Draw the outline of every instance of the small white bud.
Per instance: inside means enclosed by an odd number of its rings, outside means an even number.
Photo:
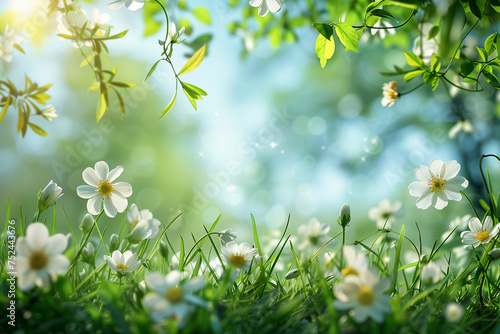
[[[290,271],[285,275],[285,278],[289,280],[289,279],[293,279],[299,276],[300,273],[298,269],[294,269]]]

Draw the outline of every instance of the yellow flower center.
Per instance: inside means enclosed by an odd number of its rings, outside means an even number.
[[[433,176],[428,182],[428,185],[431,190],[431,192],[439,192],[443,190],[444,190],[444,185],[446,181],[445,179],[444,181],[440,175],[439,178],[437,178]]]
[[[98,190],[100,194],[104,196],[109,198],[109,196],[114,189],[113,185],[108,181],[107,180],[105,181],[101,181],[98,186]]]
[[[359,276],[359,274],[357,270],[351,267],[347,267],[341,271],[342,275],[345,277],[349,275],[354,275]]]
[[[485,230],[478,232],[475,236],[475,238],[481,242],[483,242],[489,238],[490,237],[488,232]]]
[[[132,222],[131,226],[131,230],[133,230],[137,224],[138,222],[139,221],[136,221]]]
[[[167,291],[165,296],[167,300],[171,303],[176,303],[180,302],[183,298],[183,290],[179,286],[175,286]]]
[[[370,305],[372,304],[374,299],[374,295],[372,291],[368,286],[364,285],[362,285],[358,293],[358,299],[361,304],[366,305]]]
[[[119,264],[115,266],[117,267],[116,268],[119,270],[123,270],[123,271],[127,270],[127,266],[123,264]]]
[[[36,270],[41,269],[45,267],[48,261],[48,259],[45,253],[41,252],[33,252],[31,255],[30,260],[30,264],[31,268],[36,269]]]
[[[245,263],[245,259],[244,256],[240,255],[233,255],[235,254],[231,255],[230,263],[235,266],[237,267],[241,267]]]

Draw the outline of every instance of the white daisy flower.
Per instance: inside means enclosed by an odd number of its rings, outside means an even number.
[[[435,284],[439,282],[443,277],[442,271],[440,266],[436,262],[430,261],[430,262],[423,266],[421,273],[422,281],[424,286],[430,286]]]
[[[410,184],[408,187],[410,195],[414,197],[419,197],[416,201],[416,206],[421,209],[426,209],[432,205],[437,209],[440,210],[447,206],[449,200],[459,201],[462,197],[460,191],[464,190],[468,185],[468,181],[463,177],[457,175],[460,169],[460,165],[455,160],[449,161],[445,163],[439,159],[435,159],[430,162],[429,167],[422,165],[418,166],[415,170],[415,175],[418,180]]]
[[[477,246],[481,244],[486,244],[490,242],[499,232],[500,224],[493,225],[493,221],[491,216],[487,216],[482,224],[480,220],[476,217],[471,218],[469,222],[469,227],[470,231],[465,231],[461,233],[462,243],[466,244],[465,249],[470,249]]]
[[[58,275],[63,275],[69,267],[70,262],[68,258],[61,253],[66,249],[67,239],[63,234],[56,234],[50,237],[47,227],[41,223],[36,222],[29,225],[26,231],[26,235],[18,238],[16,246],[16,251],[17,255],[15,260],[18,280],[18,287],[24,291],[29,290],[35,285],[41,288],[45,288],[49,287],[50,283],[56,280]]]
[[[136,203],[132,204],[127,212],[126,217],[127,220],[131,225],[130,239],[132,243],[137,243],[143,240],[147,239],[151,239],[155,237],[159,232],[159,228],[160,222],[158,219],[155,219],[150,211],[146,209],[139,211]]]
[[[299,235],[304,239],[303,243],[298,246],[299,249],[304,249],[310,247],[314,249],[318,248],[328,241],[329,237],[327,235],[330,229],[330,226],[326,224],[321,224],[316,218],[312,218],[307,225],[301,225],[298,231]]]
[[[175,270],[170,272],[165,276],[155,273],[148,273],[145,277],[146,286],[153,291],[145,296],[143,302],[145,307],[150,310],[150,316],[153,321],[159,323],[172,318],[183,320],[194,310],[196,306],[206,307],[206,303],[201,299],[191,293],[200,289],[205,283],[204,279],[200,278],[193,278],[189,280],[184,280],[186,274]]]
[[[248,270],[250,266],[252,260],[258,253],[258,249],[251,246],[248,243],[244,242],[238,245],[235,241],[229,241],[225,246],[221,247],[221,256],[223,261],[225,265],[230,265],[238,269],[244,270]]]
[[[135,11],[143,7],[146,0],[115,0],[108,4],[108,9],[114,10],[118,10],[124,6],[128,9],[132,11]]]
[[[369,210],[368,215],[371,220],[375,221],[378,228],[386,228],[390,229],[392,224],[401,213],[402,202],[398,201],[391,203],[388,199],[384,199],[380,201],[378,207],[374,207]]]
[[[453,323],[457,323],[461,321],[463,317],[464,313],[464,308],[459,304],[453,302],[448,304],[447,303],[445,310],[445,317],[447,321]]]
[[[104,255],[104,260],[108,263],[109,267],[119,275],[122,276],[126,275],[130,273],[136,269],[141,266],[141,262],[138,258],[138,254],[133,254],[129,249],[122,254],[119,250],[115,250],[112,254],[112,256]]]
[[[340,273],[345,277],[350,275],[354,275],[358,276],[363,273],[368,269],[368,257],[364,254],[357,254],[352,246],[344,246],[343,251],[344,257],[346,261],[346,267]]]
[[[334,302],[334,307],[340,310],[352,310],[352,316],[355,321],[360,323],[370,318],[377,322],[382,322],[384,318],[384,313],[392,312],[389,303],[390,297],[384,293],[389,287],[389,281],[386,279],[379,279],[371,270],[367,270],[359,275],[350,275],[346,277],[342,283],[339,283],[334,286],[334,293],[337,299]]]
[[[266,16],[269,12],[275,13],[279,11],[281,9],[282,5],[281,1],[279,0],[250,0],[249,2],[250,6],[254,7],[258,7],[258,15],[262,17]]]
[[[388,83],[384,83],[382,88],[383,90],[383,97],[381,101],[382,106],[386,106],[391,107],[396,102],[399,97],[399,93],[396,89],[396,81],[392,81]]]
[[[122,167],[118,166],[110,172],[107,163],[103,161],[100,161],[95,164],[95,169],[88,167],[83,171],[82,175],[84,180],[88,185],[77,186],[77,193],[81,198],[88,199],[87,206],[88,212],[94,215],[98,215],[101,210],[102,204],[102,200],[104,200],[104,211],[108,217],[115,217],[118,212],[123,212],[126,208],[128,204],[127,197],[131,196],[132,192],[132,188],[130,184],[123,182],[112,183],[115,179],[119,177],[123,171]]]
[[[16,44],[19,48],[18,44],[24,41],[24,38],[17,34],[14,29],[11,29],[8,24],[6,24],[4,32],[1,37],[0,42],[0,58],[6,61],[10,62],[13,56],[10,53]]]

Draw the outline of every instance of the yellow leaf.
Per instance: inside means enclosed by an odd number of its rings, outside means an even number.
[[[0,115],[0,123],[2,122],[4,117],[5,117],[6,113],[11,101],[11,97],[10,94],[7,98],[7,101],[6,101],[1,114]]]
[[[207,51],[207,44],[205,44],[198,50],[195,53],[186,63],[183,67],[178,74],[179,75],[185,74],[190,72],[197,68],[201,63],[205,56]]]
[[[107,105],[105,95],[101,93],[100,97],[100,101],[98,106],[97,115],[97,121],[98,123],[106,111]]]
[[[49,136],[49,134],[43,130],[43,129],[36,125],[32,123],[28,123],[28,124],[33,131],[37,134],[41,136]]]

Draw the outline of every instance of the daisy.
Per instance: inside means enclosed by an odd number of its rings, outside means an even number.
[[[281,9],[282,5],[282,4],[280,0],[250,0],[249,2],[250,6],[254,7],[258,7],[258,15],[262,17],[266,16],[270,10],[273,14],[277,12]]]
[[[381,101],[382,106],[386,106],[391,107],[397,100],[399,96],[399,94],[397,90],[396,89],[396,81],[392,81],[388,83],[384,83],[382,88],[383,90],[383,97]]]
[[[386,228],[390,229],[392,224],[395,220],[397,215],[399,217],[402,204],[399,200],[391,204],[391,202],[387,199],[383,199],[385,200],[380,201],[378,207],[371,208],[368,213],[368,215],[371,220],[375,221],[378,228]]]
[[[126,217],[127,221],[131,224],[130,240],[134,243],[137,243],[145,239],[151,239],[155,237],[159,232],[159,228],[160,222],[158,219],[155,219],[150,211],[146,209],[139,211],[136,203],[132,204],[127,212]]]
[[[225,246],[227,243],[232,241],[237,238],[237,232],[233,232],[231,228],[229,228],[219,232],[219,236],[221,244],[221,246]]]
[[[88,212],[94,215],[98,215],[101,210],[102,205],[102,200],[104,200],[104,211],[108,217],[115,217],[118,212],[122,212],[126,209],[128,202],[126,198],[132,195],[132,188],[130,184],[123,182],[111,183],[122,174],[123,168],[119,166],[110,171],[108,165],[104,161],[100,161],[95,164],[95,169],[88,167],[83,171],[82,175],[84,180],[88,185],[77,186],[77,193],[81,198],[88,199],[87,206]]]
[[[481,244],[487,244],[498,234],[500,226],[499,224],[493,225],[493,221],[491,217],[487,216],[482,224],[480,220],[476,217],[471,218],[469,222],[469,227],[470,231],[465,231],[461,233],[462,243],[466,244],[465,249],[469,249],[477,246]]]
[[[223,261],[225,265],[229,265],[242,270],[248,270],[250,266],[252,260],[258,253],[257,248],[251,247],[248,243],[244,242],[238,245],[235,241],[229,241],[225,246],[221,247],[221,256]]]
[[[196,306],[206,307],[206,303],[201,299],[191,293],[200,289],[206,282],[201,278],[193,278],[189,280],[184,280],[186,274],[175,270],[170,272],[166,276],[156,273],[148,273],[145,277],[146,286],[153,291],[146,295],[143,302],[145,307],[150,310],[150,316],[153,321],[158,323],[173,318],[181,320],[187,318],[190,312],[194,310]]]
[[[19,288],[24,291],[30,290],[35,285],[44,288],[49,287],[50,283],[56,280],[57,276],[65,273],[69,266],[70,262],[68,258],[61,253],[66,249],[67,241],[66,237],[62,234],[56,234],[50,237],[47,227],[41,223],[37,222],[28,225],[25,236],[17,238],[16,251],[17,255],[15,259]]]
[[[340,273],[345,277],[350,275],[354,275],[358,276],[364,272],[368,269],[368,257],[364,254],[356,254],[354,248],[350,246],[344,246],[343,251],[344,257],[346,261],[346,267]]]
[[[123,7],[123,6],[127,7],[130,11],[135,11],[143,7],[146,0],[116,0],[110,3],[109,3],[107,7],[112,10],[117,10]]]
[[[300,236],[301,236],[305,239],[302,244],[299,245],[299,249],[303,249],[309,246],[313,248],[318,248],[324,244],[328,239],[328,233],[330,229],[329,225],[325,224],[321,224],[316,218],[312,218],[307,225],[301,225],[298,231]]]
[[[383,294],[389,287],[389,281],[386,279],[379,279],[371,270],[367,270],[359,275],[350,275],[346,277],[342,283],[339,283],[334,286],[334,292],[337,299],[334,302],[334,307],[340,310],[352,310],[352,316],[355,321],[359,323],[371,318],[377,322],[382,322],[384,318],[384,313],[392,312],[389,304],[390,296]]]
[[[108,264],[110,268],[114,271],[120,276],[124,276],[130,273],[136,269],[141,265],[141,261],[138,259],[138,255],[133,253],[129,249],[122,254],[119,250],[115,250],[112,254],[112,256],[105,255],[104,259]]]
[[[463,317],[464,313],[464,309],[461,305],[454,302],[447,304],[445,310],[445,317],[447,321],[453,323],[457,323],[461,321]]]
[[[418,180],[410,184],[408,187],[410,195],[414,197],[419,197],[416,201],[416,206],[421,209],[426,209],[432,205],[437,209],[440,210],[447,206],[449,200],[459,201],[462,197],[460,191],[464,190],[468,185],[468,181],[463,177],[457,175],[460,169],[460,165],[455,160],[449,161],[445,163],[439,159],[435,159],[430,162],[429,167],[422,165],[418,166],[415,170],[415,175]]]

